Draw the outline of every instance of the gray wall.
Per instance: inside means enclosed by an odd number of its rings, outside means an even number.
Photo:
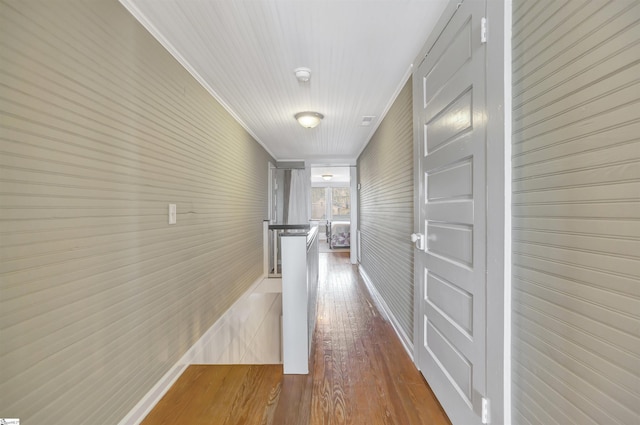
[[[413,149],[412,90],[411,79],[409,79],[358,160],[358,182],[361,186],[359,193],[359,222],[361,234],[361,265],[399,323],[409,341],[413,339],[413,247],[409,238],[413,230]]]
[[[262,273],[262,220],[267,217],[267,163],[271,158],[193,78],[158,44],[116,0],[15,1],[0,2],[0,206],[0,416],[22,418],[22,424],[113,424],[118,422],[183,354]],[[177,203],[178,224],[167,225],[168,203]]]
[[[513,424],[637,424],[640,417],[640,145],[639,137],[640,85],[640,3],[636,1],[514,1],[513,23],[513,370]]]

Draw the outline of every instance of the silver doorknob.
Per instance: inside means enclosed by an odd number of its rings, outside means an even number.
[[[415,244],[417,249],[424,250],[424,235],[420,233],[413,233],[411,236],[411,241]]]

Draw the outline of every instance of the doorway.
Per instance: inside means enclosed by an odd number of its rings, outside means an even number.
[[[352,167],[348,166],[321,166],[311,168],[311,219],[318,224],[320,233],[320,252],[351,252],[355,243],[355,224],[352,218],[354,210],[354,201],[355,195],[352,191]]]

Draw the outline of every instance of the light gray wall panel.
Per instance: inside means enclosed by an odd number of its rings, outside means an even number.
[[[400,93],[369,143],[358,159],[358,181],[361,186],[359,193],[359,219],[361,234],[361,263],[369,276],[409,338],[413,336],[413,246],[410,241],[409,237],[413,229],[413,148],[411,79]]]
[[[262,273],[262,220],[267,217],[267,163],[271,158],[232,117],[166,52],[116,0],[74,1],[28,1],[0,1],[0,207],[0,416],[21,418],[23,424],[116,424],[155,383]],[[177,203],[177,225],[168,225],[168,203]]]
[[[640,229],[640,129],[638,120],[640,108],[640,6],[637,1],[517,1],[513,9],[513,233],[513,424],[636,424],[640,415]]]

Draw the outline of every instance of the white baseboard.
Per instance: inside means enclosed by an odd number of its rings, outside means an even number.
[[[151,389],[119,423],[119,425],[139,425],[190,364],[217,364],[224,363],[231,351],[244,358],[249,347],[237,347],[237,339],[234,341],[234,334],[239,324],[246,325],[244,330],[249,329],[249,332],[257,332],[262,324],[264,316],[275,304],[271,298],[261,297],[262,301],[258,308],[266,311],[256,311],[256,297],[251,297],[253,293],[273,294],[274,299],[279,296],[277,282],[266,282],[265,276],[261,276],[189,349],[180,359]],[[243,344],[250,344],[253,338],[242,335]],[[237,359],[234,363],[241,363]]]
[[[140,424],[153,408],[160,400],[168,390],[182,374],[188,365],[178,363],[171,368],[152,388],[119,423],[119,425],[136,425]]]
[[[414,348],[412,340],[405,333],[384,299],[373,284],[370,278],[367,274],[361,263],[358,267],[359,272],[362,277],[365,284],[378,308],[391,324],[410,358],[414,362],[414,355],[413,357]]]

